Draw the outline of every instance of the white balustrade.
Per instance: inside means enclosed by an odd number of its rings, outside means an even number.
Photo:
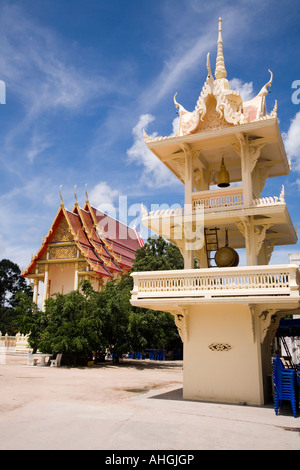
[[[240,208],[245,208],[243,197],[243,186],[237,186],[231,188],[194,192],[192,194],[192,206],[194,211],[197,211],[197,208],[203,207],[205,211],[223,211],[227,209]],[[143,217],[160,218],[166,218],[176,216],[181,216],[184,212],[184,208],[177,208],[175,209],[165,209],[152,211],[148,214],[146,210],[144,209]],[[253,199],[252,204],[257,207],[284,204],[284,197],[269,196],[271,197],[255,198]]]
[[[225,208],[230,208],[243,205],[243,189],[240,185],[229,189],[221,190],[221,189],[205,191],[197,192],[193,192],[192,197],[193,209],[196,210],[198,205],[203,205],[205,210],[209,209],[222,210]]]
[[[282,296],[295,297],[299,296],[299,272],[297,266],[292,265],[274,266],[265,266],[226,268],[166,271],[144,272],[131,273],[134,280],[134,285],[132,293],[132,300],[151,298],[192,297],[207,298],[255,296]]]
[[[4,348],[5,350],[13,352],[16,351],[24,351],[28,352],[28,336],[26,335],[22,335],[19,333],[16,334],[16,336],[9,336],[8,334],[2,335],[1,331],[0,333],[0,347]]]

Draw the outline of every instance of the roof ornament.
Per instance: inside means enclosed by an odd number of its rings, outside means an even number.
[[[64,206],[64,204],[61,191],[62,185],[60,185],[59,190],[59,192],[61,200],[61,206]]]
[[[76,187],[78,186],[74,185],[74,192],[75,200],[75,204],[78,205],[78,201],[76,193]]]
[[[208,79],[213,78],[212,71],[211,72],[210,57],[210,53],[208,52],[207,56],[207,60],[206,64],[208,72],[207,80]]]
[[[177,93],[178,92],[176,92],[173,99],[174,101],[175,107],[180,109],[179,110],[177,113],[178,114],[185,113],[187,112],[183,106],[178,103],[176,99]]]
[[[90,202],[89,201],[87,190],[87,184],[85,184],[85,190],[86,198],[86,202]]]
[[[271,70],[268,70],[271,76],[269,81],[263,86],[258,95],[261,96],[267,96],[268,93],[270,93],[270,89],[268,92],[268,87],[271,87],[273,79],[273,72],[272,74]]]
[[[226,78],[227,76],[227,72],[225,66],[224,58],[223,54],[223,50],[222,29],[222,20],[223,19],[219,18],[218,35],[218,40],[217,57],[216,61],[215,78],[218,79]]]

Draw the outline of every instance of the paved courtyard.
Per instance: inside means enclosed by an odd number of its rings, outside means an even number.
[[[102,365],[86,368],[56,368],[27,366],[26,356],[6,355],[6,364],[0,364],[0,450],[42,449],[47,450],[191,450],[300,450],[300,418],[293,418],[288,405],[282,415],[276,416],[272,406],[256,407],[188,401],[182,399],[182,362],[125,361],[117,366],[109,362]]]

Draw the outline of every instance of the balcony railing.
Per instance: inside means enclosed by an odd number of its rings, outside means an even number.
[[[243,189],[241,185],[237,187],[197,192],[192,192],[192,209],[196,212],[198,208],[203,208],[204,212],[214,211],[212,212],[230,210],[235,208],[239,209],[245,208],[243,196]],[[159,209],[148,213],[145,207],[143,206],[143,218],[145,219],[149,217],[154,218],[159,218],[179,216],[183,216],[184,212],[184,208],[168,209]],[[252,207],[268,207],[278,205],[285,204],[284,195],[284,187],[279,197],[275,196],[258,198],[253,198],[252,203]]]
[[[262,266],[230,268],[203,269],[149,272],[143,272],[131,273],[134,280],[134,285],[132,293],[132,300],[146,299],[181,298],[185,297],[214,299],[228,297],[234,298],[249,297],[276,297],[280,296],[287,297],[299,297],[299,272],[297,266],[293,265],[268,266]]]
[[[192,198],[193,210],[197,210],[197,206],[203,205],[205,210],[209,209],[221,210],[225,210],[223,208],[243,206],[243,190],[242,186],[239,186],[224,190],[219,189],[206,191],[196,192],[192,193]]]

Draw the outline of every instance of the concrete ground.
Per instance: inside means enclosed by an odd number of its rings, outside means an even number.
[[[109,362],[102,365],[86,368],[79,368],[27,366],[27,358],[23,356],[6,355],[4,364],[0,364],[0,450],[187,450],[300,450],[300,417],[294,418],[288,403],[282,414],[276,417],[273,406],[256,407],[189,401],[182,399],[182,362],[158,362],[126,360],[117,366]]]

